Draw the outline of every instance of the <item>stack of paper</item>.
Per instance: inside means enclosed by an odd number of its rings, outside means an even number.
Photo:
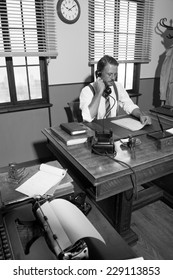
[[[55,191],[57,195],[58,194],[63,195],[68,193],[73,192],[73,187],[72,183],[60,184],[61,181],[65,176],[67,172],[65,169],[63,169],[55,167],[45,164],[41,164],[40,166],[40,170],[25,182],[16,189],[18,191],[30,197],[32,197],[36,195],[40,195],[49,194],[49,195],[54,194]]]

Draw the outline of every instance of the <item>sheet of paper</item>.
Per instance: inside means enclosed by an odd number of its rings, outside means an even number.
[[[51,235],[55,233],[58,238],[58,242],[62,250],[65,249],[79,240],[86,237],[90,237],[98,239],[102,242],[105,243],[104,239],[87,218],[75,205],[68,201],[63,199],[55,199],[50,202],[45,202],[41,207],[42,212],[48,218],[49,224],[51,228]],[[56,242],[50,236],[53,246],[56,247],[56,251],[59,252],[59,249]],[[41,211],[37,210],[40,216]]]
[[[89,221],[85,215],[74,205],[68,201],[63,199],[56,199],[51,201],[51,205],[60,221],[63,227],[66,232],[70,233],[68,236],[72,243],[74,243],[78,240],[85,237],[93,237],[98,239],[105,243],[103,238],[95,228]]]
[[[57,168],[57,167],[46,164],[41,164],[39,169],[42,171],[47,172],[47,173],[56,175],[61,177],[62,175],[63,177],[64,173],[65,170],[61,168]]]
[[[63,250],[67,248],[72,245],[72,244],[68,236],[60,222],[54,210],[51,206],[51,205],[48,201],[42,205],[41,208],[42,209],[38,208],[37,213],[38,216],[44,226],[45,229],[48,235],[50,241],[57,255],[58,256],[61,252]],[[47,218],[48,224],[50,225],[50,229],[47,225],[47,222],[45,222],[44,216],[48,217]],[[57,238],[57,241],[53,238],[53,234],[55,236],[56,234]]]
[[[40,165],[40,170],[25,182],[16,189],[16,191],[18,191],[30,197],[32,197],[36,195],[44,195],[50,188],[54,187],[58,184],[59,184],[66,174],[67,171],[66,170],[51,166],[45,164],[41,164],[43,165]]]
[[[173,128],[169,128],[171,129],[167,129],[166,131],[172,134],[173,134]]]
[[[132,131],[136,131],[141,129],[146,125],[143,125],[140,121],[130,118],[126,117],[128,118],[116,119],[118,120],[112,120],[111,122],[117,125],[130,130]]]

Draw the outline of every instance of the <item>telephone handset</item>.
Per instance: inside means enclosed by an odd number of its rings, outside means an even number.
[[[104,91],[104,97],[106,98],[110,95],[112,91],[110,87],[108,86],[107,85]]]
[[[106,98],[110,95],[112,91],[110,87],[105,85],[105,88],[103,96]],[[96,71],[96,78],[101,77],[101,72],[100,71]]]

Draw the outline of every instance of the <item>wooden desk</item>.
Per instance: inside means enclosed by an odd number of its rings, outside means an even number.
[[[105,156],[99,156],[92,153],[88,143],[68,147],[60,141],[53,135],[50,129],[44,129],[43,132],[48,140],[48,146],[61,163],[68,168],[70,173],[80,184],[92,197],[96,203],[97,207],[102,211],[107,218],[120,234],[127,240],[129,244],[137,241],[137,236],[131,231],[130,226],[132,209],[133,195],[133,191],[131,177],[132,171],[128,168],[120,164]],[[123,150],[119,141],[115,143],[117,154],[115,158],[123,161],[131,166],[135,170],[137,182],[137,185],[140,185],[168,174],[172,173],[173,159],[173,146],[169,146],[162,150],[158,150],[154,141],[146,136],[146,131],[144,132],[140,131],[138,137],[141,141],[140,145],[136,147],[135,156],[134,158],[129,150]],[[154,124],[145,128],[151,131],[151,129],[159,129],[159,127],[154,127],[158,125],[155,117],[151,116]],[[173,122],[165,120],[161,120],[164,127],[173,127]],[[116,134],[116,138],[118,134],[118,126],[115,130]],[[127,136],[130,132],[126,131]]]
[[[90,221],[95,227],[102,236],[106,243],[106,246],[100,242],[96,240],[87,240],[90,254],[90,259],[99,259],[116,260],[136,258],[137,256],[133,251],[128,245],[115,230],[106,219],[100,212],[90,199],[87,196],[86,202],[90,203],[92,208],[87,216]],[[14,190],[19,186],[13,183],[9,183],[7,179],[8,175],[7,173],[0,173],[0,190],[1,196],[0,209],[0,226],[2,222],[2,216],[5,216],[5,211],[4,207],[1,203],[4,202],[7,204],[9,204],[15,201],[16,205],[12,207],[11,211],[15,211],[14,212],[16,216],[18,212],[23,216],[22,220],[28,219],[31,220],[35,219],[31,210],[31,206],[29,204],[30,198],[28,202],[22,200],[27,197],[26,196]],[[26,255],[24,253],[20,243],[18,243],[18,235],[16,238],[16,231],[11,228],[11,225],[9,225],[13,240],[10,239],[15,259],[39,259],[55,259],[54,255],[50,253],[45,244],[45,241],[41,240],[37,242],[31,247],[30,254]],[[23,179],[22,183],[36,173],[39,169],[39,165],[34,165],[36,166],[27,167],[26,172],[27,176]],[[53,161],[48,164],[57,167],[62,167],[57,161]],[[72,181],[72,178],[67,174],[63,180],[65,182]],[[81,190],[77,184],[74,184],[74,188],[75,192],[80,192]],[[2,205],[3,207],[3,214],[1,213]],[[0,237],[0,243],[1,241],[1,235]]]

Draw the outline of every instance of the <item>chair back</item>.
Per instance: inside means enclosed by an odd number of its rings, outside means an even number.
[[[68,105],[70,109],[71,113],[72,121],[75,122],[83,122],[82,113],[81,114],[80,104],[79,100],[74,101],[70,102],[69,101]]]

